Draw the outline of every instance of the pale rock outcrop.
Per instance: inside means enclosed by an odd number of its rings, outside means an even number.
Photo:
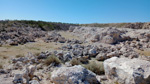
[[[136,58],[134,59],[122,58],[112,57],[112,58],[105,60],[104,63],[105,74],[108,80],[112,82],[112,83],[114,82],[116,84],[116,83],[119,84],[150,84],[150,63],[149,61],[141,60]]]
[[[52,71],[51,80],[56,84],[100,84],[96,78],[96,74],[95,74],[92,72],[86,69],[80,65],[75,65],[77,66],[69,67],[62,67],[57,70],[53,72]]]

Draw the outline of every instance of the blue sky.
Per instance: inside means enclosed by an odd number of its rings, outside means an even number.
[[[109,23],[128,22],[150,22],[150,0],[0,0],[0,20],[10,19],[11,20],[17,19],[18,20],[37,20],[48,21],[57,22],[76,23]]]

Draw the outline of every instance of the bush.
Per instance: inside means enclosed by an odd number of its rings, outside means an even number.
[[[100,75],[104,74],[104,70],[103,63],[90,62],[89,64],[85,65],[82,66],[89,70],[95,73],[96,74]]]
[[[48,66],[49,65],[52,63],[56,63],[53,65],[56,66],[60,64],[62,62],[54,55],[49,56],[45,61],[44,64]]]
[[[70,62],[71,65],[72,63],[72,66],[76,65],[80,65],[81,64],[79,60],[77,58],[73,58]]]

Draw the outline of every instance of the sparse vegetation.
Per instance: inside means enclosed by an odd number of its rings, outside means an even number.
[[[33,46],[24,46],[27,48],[31,50],[38,50],[39,52],[40,48]]]
[[[80,63],[85,64],[89,63],[88,59],[86,58],[81,57],[81,58],[78,59]]]
[[[93,61],[88,64],[86,65],[83,65],[85,68],[99,75],[104,74],[104,70],[103,63],[97,63]]]
[[[70,62],[72,65],[73,67],[75,65],[86,64],[88,63],[88,59],[87,59],[80,57],[82,58],[73,58]]]
[[[138,22],[136,23],[103,23],[105,24],[99,23],[85,24],[81,24],[79,25],[84,26],[97,27],[110,27],[123,28],[128,28],[139,29],[143,29],[150,28],[150,26],[147,26],[147,23],[144,23]]]
[[[73,58],[70,62],[70,63],[72,66],[76,65],[80,65],[81,63],[77,58]]]
[[[142,51],[138,50],[137,52],[141,54],[141,55],[150,56],[150,50],[146,50]]]
[[[15,56],[17,57],[15,58],[24,57],[24,55],[23,54],[19,54]]]
[[[8,57],[7,56],[3,56],[3,59],[7,59]]]
[[[26,27],[39,28],[46,31],[55,30],[66,30],[70,27],[68,26],[75,25],[79,25],[77,24],[64,23],[58,22],[47,22],[41,21],[27,20],[3,20],[5,21],[0,21],[0,31],[5,31],[6,28],[11,27]]]
[[[56,63],[53,65],[56,66],[60,64],[62,62],[54,55],[52,55],[48,57],[44,62],[44,64],[48,66],[49,65],[52,63]]]
[[[38,52],[34,53],[35,56],[39,56],[40,54],[40,52]]]

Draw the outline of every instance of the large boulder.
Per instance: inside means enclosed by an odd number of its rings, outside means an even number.
[[[114,82],[116,84],[150,84],[150,62],[148,61],[142,60],[135,58],[134,59],[122,58],[112,57],[112,58],[105,60],[104,63],[105,74],[108,80],[112,82],[112,83]]]
[[[96,74],[95,74],[92,72],[86,69],[80,65],[75,65],[77,66],[69,67],[62,67],[52,73],[51,80],[56,84],[100,84],[96,78]]]

